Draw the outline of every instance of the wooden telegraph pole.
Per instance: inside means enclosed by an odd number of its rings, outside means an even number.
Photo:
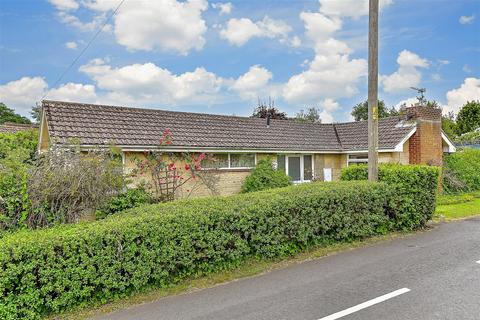
[[[371,181],[378,181],[378,14],[379,0],[369,0],[369,38],[368,61],[368,179]]]

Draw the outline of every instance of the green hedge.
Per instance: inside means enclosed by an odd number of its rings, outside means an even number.
[[[273,167],[272,161],[269,159],[263,159],[258,162],[255,168],[250,175],[246,178],[241,190],[243,194],[244,193],[260,191],[288,186],[292,184],[290,177],[286,175],[284,171],[276,170]]]
[[[394,228],[402,230],[411,230],[425,226],[426,222],[432,218],[435,210],[435,204],[440,168],[431,166],[413,165],[385,164],[379,166],[379,181],[389,184],[393,189],[393,193],[389,200],[388,207],[388,213],[394,222]],[[342,170],[341,180],[366,180],[368,177],[368,169],[366,165],[359,165],[355,166],[350,166]]]
[[[46,314],[57,312],[93,301],[104,302],[152,286],[166,286],[185,278],[197,276],[237,265],[249,257],[270,258],[292,254],[309,246],[337,241],[346,241],[386,233],[392,224],[385,212],[392,190],[387,184],[360,182],[314,183],[228,197],[216,197],[145,206],[129,210],[119,216],[112,216],[100,221],[73,225],[65,225],[37,231],[22,231],[3,237],[0,246],[0,319],[34,319]]]
[[[480,190],[480,149],[465,148],[455,153],[445,156],[444,161],[444,168],[443,185],[446,193],[469,192]]]

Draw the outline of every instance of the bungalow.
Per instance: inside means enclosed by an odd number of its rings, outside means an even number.
[[[342,168],[353,164],[367,163],[367,121],[328,124],[314,123],[301,123],[291,120],[280,120],[170,111],[53,101],[42,101],[43,108],[39,140],[39,151],[46,150],[51,143],[67,145],[75,138],[82,148],[88,149],[114,144],[121,149],[125,171],[130,171],[134,165],[134,158],[141,157],[144,151],[161,149],[168,152],[204,152],[216,155],[221,195],[238,193],[244,180],[260,158],[271,158],[279,169],[284,171],[296,182],[306,182],[314,180],[332,181],[338,179]],[[405,115],[379,119],[379,163],[426,164],[441,165],[444,152],[455,152],[455,147],[441,129],[441,110],[422,106],[408,107]],[[174,138],[169,146],[159,146],[159,140],[165,129],[171,130]],[[196,195],[203,195],[206,191],[200,189]]]

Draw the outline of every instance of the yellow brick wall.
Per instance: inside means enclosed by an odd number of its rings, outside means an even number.
[[[218,170],[210,171],[207,174],[215,181],[214,188],[209,188],[203,183],[201,178],[190,179],[177,190],[176,198],[185,198],[202,197],[214,195],[230,195],[239,193],[246,177],[250,174],[251,170],[245,169],[222,169]],[[140,152],[124,152],[124,172],[127,174],[131,174],[136,167],[136,160],[144,160],[145,158],[144,154]],[[151,181],[149,173],[139,176],[131,177],[131,181],[130,188],[143,182],[148,183]],[[177,162],[174,164],[179,168],[184,168],[185,163]],[[257,160],[263,158],[267,158],[267,155],[257,156]],[[187,173],[182,176],[186,179],[191,176]]]
[[[323,181],[324,177],[323,168],[332,168],[332,180],[334,181],[339,180],[342,168],[346,167],[347,158],[347,154],[315,154],[314,157],[314,170],[315,168],[314,177],[317,180]]]

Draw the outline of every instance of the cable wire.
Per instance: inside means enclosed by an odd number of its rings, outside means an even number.
[[[118,11],[119,9],[125,1],[126,0],[121,0],[120,2],[115,9],[107,18],[103,24],[97,31],[87,44],[82,50],[79,54],[65,70],[55,82],[52,88],[55,88],[67,73],[75,64],[81,57],[91,45],[93,42],[97,37],[103,30],[107,24],[111,19]],[[48,90],[42,97],[40,100],[43,100],[48,96],[49,92]]]

